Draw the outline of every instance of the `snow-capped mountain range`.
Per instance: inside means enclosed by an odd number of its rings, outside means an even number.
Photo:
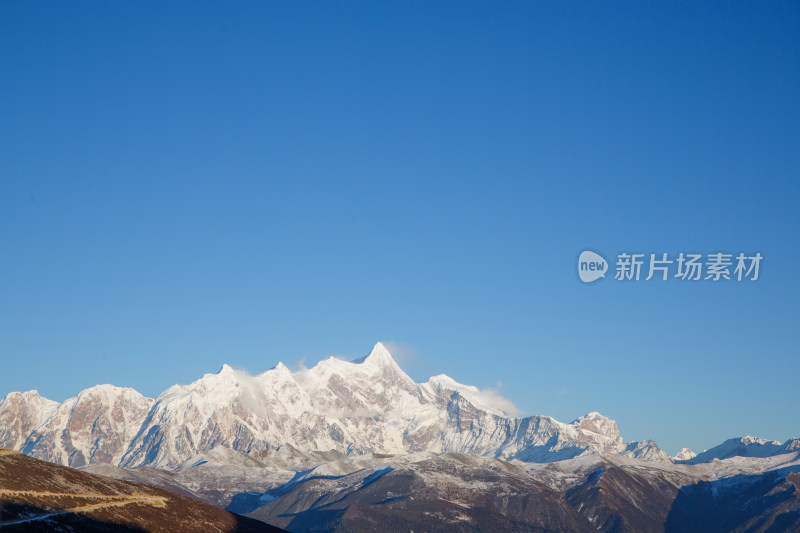
[[[451,452],[532,462],[548,462],[590,454],[617,454],[645,460],[671,462],[671,458],[652,441],[624,443],[616,423],[594,411],[567,424],[546,416],[510,417],[476,387],[461,384],[442,374],[422,383],[416,383],[400,369],[384,345],[378,342],[366,358],[352,363],[331,357],[308,369],[292,373],[283,363],[254,377],[225,365],[217,374],[207,374],[190,385],[174,385],[152,400],[129,388],[98,384],[59,404],[44,398],[35,391],[9,393],[0,404],[0,444],[41,459],[66,465],[107,464],[124,467],[147,466],[177,468],[192,458],[221,446],[247,455],[288,447],[305,452],[334,451],[347,455],[371,453]],[[678,460],[692,460],[688,450]]]

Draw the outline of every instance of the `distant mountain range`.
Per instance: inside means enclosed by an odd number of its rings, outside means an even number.
[[[330,357],[310,369],[292,372],[282,364],[255,377],[227,366],[186,386],[174,385],[153,400],[129,388],[98,384],[59,404],[42,397],[35,391],[9,393],[0,403],[0,445],[46,461],[169,489],[295,531],[386,531],[386,524],[397,524],[396,530],[445,531],[505,530],[628,531],[713,531],[732,512],[731,527],[746,531],[769,531],[773,524],[800,528],[800,502],[797,473],[800,469],[800,439],[780,443],[751,437],[730,440],[698,455],[686,449],[671,458],[652,441],[624,443],[616,423],[594,411],[567,424],[546,416],[513,417],[504,411],[508,405],[496,396],[441,375],[417,384],[401,370],[385,347],[378,342],[367,357],[353,363]],[[741,498],[765,498],[763,505],[742,504]]]
[[[498,403],[477,388],[461,384],[442,374],[422,383],[416,383],[401,370],[385,347],[379,342],[367,357],[357,363],[330,358],[312,368],[292,373],[283,364],[253,377],[226,365],[216,374],[208,374],[188,386],[173,386],[152,400],[131,389],[105,385],[94,386],[59,404],[41,397],[36,391],[8,394],[0,405],[0,444],[40,459],[71,466],[104,463],[127,467],[145,465],[175,469],[196,456],[221,445],[245,454],[276,449],[288,445],[305,452],[332,450],[348,455],[367,453],[449,452],[546,463],[590,453],[619,454],[651,460],[670,461],[669,457],[651,441],[625,444],[614,421],[593,412],[567,424],[546,416],[509,417],[494,404]]]

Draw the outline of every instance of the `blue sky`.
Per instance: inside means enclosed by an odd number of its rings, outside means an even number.
[[[527,414],[550,414],[565,422],[594,409],[616,419],[626,440],[654,439],[667,450],[708,448],[729,437],[751,434],[782,440],[800,434],[800,418],[790,397],[800,374],[798,211],[800,161],[800,8],[797,3],[557,3],[158,3],[5,3],[0,8],[0,344],[0,393],[33,388],[58,401],[100,382],[131,386],[149,396],[217,369],[225,362],[259,373],[279,362],[309,365],[331,354],[356,359],[381,339],[401,348],[401,364],[418,382],[440,372],[481,387],[495,387]],[[765,257],[757,283],[579,282],[575,258],[586,247],[612,258],[619,252],[759,252]]]

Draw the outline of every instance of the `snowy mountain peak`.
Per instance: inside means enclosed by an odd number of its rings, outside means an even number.
[[[589,428],[596,427],[603,427],[613,423],[616,427],[616,422],[596,411],[592,411],[574,420],[571,424],[581,427]]]
[[[209,373],[204,374],[201,378],[187,385],[176,385],[172,387],[179,386],[185,388],[209,387],[210,386],[215,387],[225,383],[233,383],[236,381],[237,371],[227,364],[223,364],[217,372]]]
[[[57,404],[58,403],[41,396],[37,389],[33,389],[28,391],[20,392],[16,392],[18,391],[8,393],[0,402],[6,400],[17,399],[21,399],[28,402],[37,401],[47,403]]]
[[[785,449],[789,452],[793,452],[800,451],[800,438],[789,438],[784,445]]]
[[[234,373],[234,369],[229,365],[227,364],[223,364],[219,371],[218,370],[217,374],[230,374]]]
[[[427,385],[434,394],[441,395],[447,391],[455,392],[474,406],[488,413],[499,416],[514,416],[520,412],[510,400],[505,399],[492,389],[486,389],[482,390],[474,386],[461,384],[443,373],[432,377],[428,381]]]
[[[753,444],[762,445],[768,444],[781,445],[780,441],[771,440],[748,435],[741,438],[740,442],[745,445],[749,445]]]
[[[361,361],[364,363],[382,366],[397,366],[397,365],[388,349],[381,342],[377,342],[369,354],[369,355]]]
[[[12,392],[6,395],[0,402],[0,446],[16,449],[20,449],[33,429],[52,416],[58,407],[59,403],[42,397],[35,389],[24,392]]]
[[[279,362],[276,366],[271,369],[272,370],[278,373],[283,374],[291,374],[291,372],[288,367],[281,362]]]
[[[48,417],[58,407],[59,403],[41,396],[37,390],[29,390],[24,392],[9,392],[0,402],[0,406],[8,408],[13,405],[15,410],[28,409],[44,418]]]
[[[632,442],[628,444],[620,455],[631,457],[642,460],[649,461],[668,463],[672,461],[668,454],[659,448],[655,442],[651,440],[646,440],[639,442]]]
[[[597,411],[591,411],[584,415],[584,416],[580,417],[580,419],[609,419]]]
[[[82,399],[87,397],[100,396],[109,397],[124,396],[143,397],[139,392],[132,388],[128,387],[122,387],[109,384],[99,384],[83,390],[78,394],[77,398]]]
[[[695,464],[713,461],[715,459],[725,459],[733,457],[752,457],[763,458],[793,452],[791,439],[783,444],[779,441],[772,440],[750,436],[728,439],[721,444],[703,452],[692,458],[685,461],[690,464]]]
[[[689,449],[684,447],[673,457],[673,461],[687,461],[696,457],[696,453]]]
[[[572,421],[572,425],[582,430],[592,432],[603,436],[612,438],[621,442],[621,439],[617,425],[615,421],[597,412],[593,411]]]
[[[456,385],[459,383],[445,374],[438,374],[429,378],[428,383],[437,386],[441,386]]]

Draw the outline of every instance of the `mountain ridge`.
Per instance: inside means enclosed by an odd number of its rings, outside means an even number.
[[[107,464],[124,467],[147,466],[178,468],[194,457],[220,446],[246,454],[275,450],[286,445],[305,452],[333,451],[347,455],[371,453],[453,452],[531,462],[549,462],[591,454],[617,454],[652,461],[673,462],[653,441],[624,442],[615,421],[593,411],[566,424],[546,415],[514,416],[498,398],[470,385],[464,385],[443,374],[431,377],[426,383],[416,383],[405,374],[382,343],[377,343],[367,356],[351,362],[331,357],[310,368],[292,372],[282,363],[253,376],[227,364],[187,385],[173,385],[154,398],[145,397],[132,388],[98,384],[59,404],[46,399],[34,391],[9,393],[0,403],[0,444],[42,459],[66,465]]]

